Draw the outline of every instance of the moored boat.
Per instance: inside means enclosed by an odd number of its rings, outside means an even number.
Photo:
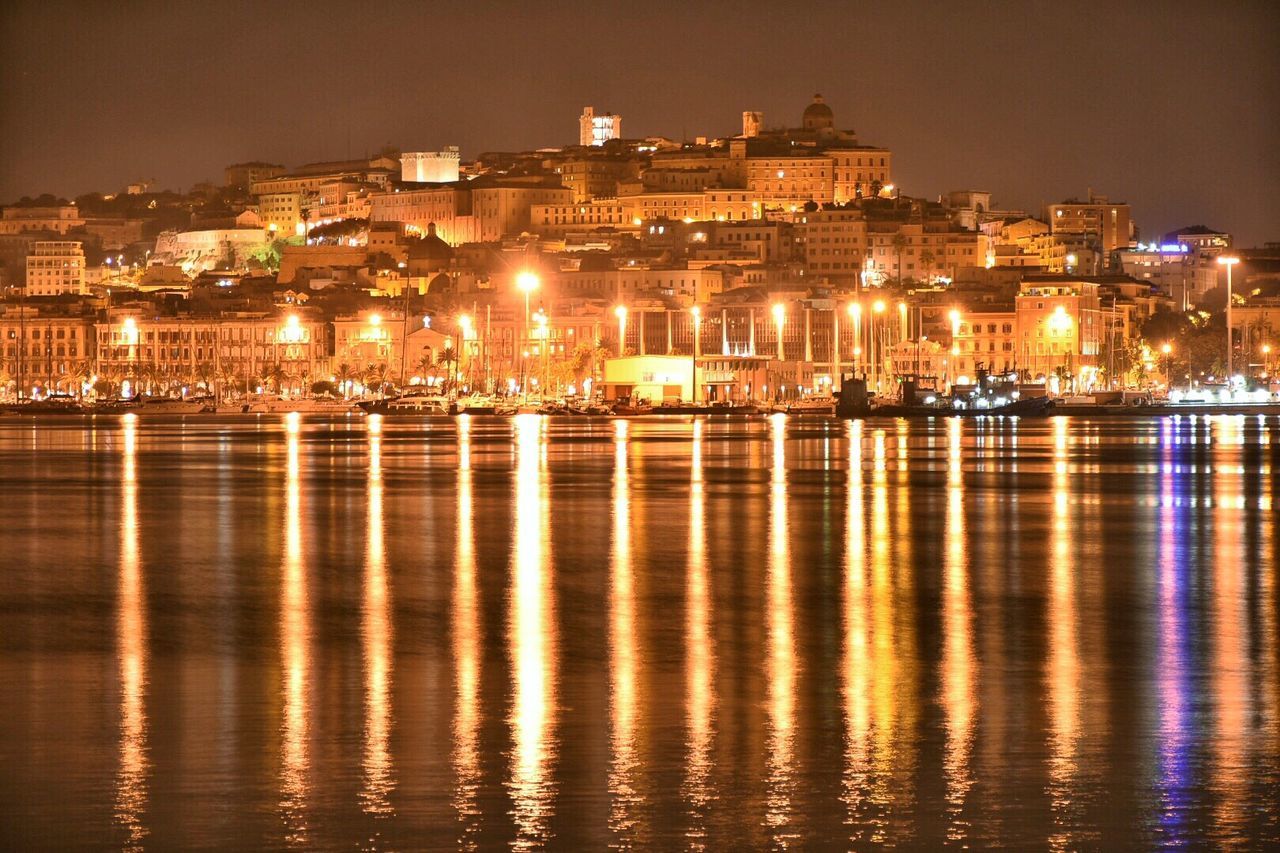
[[[438,395],[421,393],[411,391],[399,396],[379,399],[358,401],[355,406],[367,414],[377,414],[393,416],[425,416],[448,415],[450,411],[450,403],[447,398]]]
[[[5,408],[17,414],[30,415],[71,415],[88,413],[90,409],[80,400],[69,395],[61,394],[50,394],[40,399],[20,401]]]
[[[135,412],[140,415],[189,415],[201,413],[206,409],[207,401],[203,399],[155,397],[143,397],[139,406],[128,410]]]

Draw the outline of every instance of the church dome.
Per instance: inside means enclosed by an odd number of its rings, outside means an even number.
[[[408,256],[410,260],[417,262],[426,262],[431,269],[436,269],[448,266],[454,255],[454,250],[449,244],[437,235],[435,224],[430,223],[425,237],[410,242],[408,246]]]
[[[825,104],[823,98],[820,94],[814,96],[814,100],[803,112],[802,126],[806,130],[814,130],[831,129],[834,125],[834,120],[831,108]]]

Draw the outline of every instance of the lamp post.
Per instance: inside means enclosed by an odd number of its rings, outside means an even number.
[[[1240,262],[1239,257],[1231,256],[1221,256],[1216,260],[1219,264],[1227,266],[1227,285],[1225,319],[1226,325],[1227,354],[1226,359],[1226,377],[1229,390],[1231,380],[1233,356],[1232,311],[1232,267]]]
[[[549,358],[548,347],[549,339],[548,318],[545,312],[541,309],[532,316],[538,328],[538,336],[541,342],[540,347],[542,359],[542,374],[540,383],[543,396],[545,396],[547,387],[549,383]]]
[[[1172,391],[1173,387],[1171,368],[1171,361],[1172,345],[1167,342],[1161,345],[1161,352],[1165,358],[1165,367],[1167,391]]]
[[[628,311],[624,305],[617,305],[614,310],[614,314],[618,321],[619,334],[618,335],[618,358],[624,357],[626,324]]]
[[[515,279],[516,287],[524,294],[524,327],[523,331],[524,345],[522,352],[527,352],[529,342],[530,304],[530,293],[540,287],[540,278],[536,273],[526,270],[518,273]],[[522,377],[525,372],[525,366],[522,364]]]
[[[465,366],[468,391],[471,383],[471,370],[473,358],[473,354],[470,350],[476,335],[473,320],[468,314],[461,314],[458,319],[458,324],[460,332],[461,344],[459,351],[459,360],[458,369],[459,379],[463,376],[464,367],[463,362],[465,357]]]
[[[700,355],[700,336],[701,314],[700,307],[696,306],[691,307],[691,313],[693,318],[694,330],[692,372],[692,391],[694,404],[699,401],[699,387],[697,381],[697,361]]]
[[[873,359],[875,382],[875,388],[878,394],[880,388],[880,383],[882,368],[882,343],[877,336],[876,317],[882,317],[887,310],[887,306],[883,299],[877,299],[872,304],[872,319],[870,324],[871,340],[871,355]],[[883,336],[883,321],[881,321],[880,335]]]
[[[952,309],[949,313],[951,328],[952,341],[950,370],[949,371],[951,384],[954,385],[958,375],[958,359],[960,352],[959,337],[961,317],[961,312],[956,309]]]
[[[779,361],[783,361],[785,357],[783,343],[783,330],[785,322],[785,306],[780,303],[775,303],[772,308],[772,312],[776,327],[777,335],[777,357]]]
[[[849,304],[848,311],[850,317],[853,325],[853,347],[852,351],[854,366],[854,373],[857,374],[862,353],[861,322],[862,307],[860,303],[854,302]]]
[[[1263,372],[1264,378],[1268,378],[1270,374],[1270,356],[1272,349],[1271,345],[1269,343],[1265,343],[1260,347],[1264,357]]]

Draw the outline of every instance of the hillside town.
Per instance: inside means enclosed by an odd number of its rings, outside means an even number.
[[[0,218],[0,396],[10,402],[59,395],[86,398],[245,396],[365,398],[422,385],[439,393],[529,397],[642,397],[729,403],[831,396],[849,376],[863,377],[872,393],[890,398],[905,377],[946,390],[988,374],[1008,377],[1028,392],[1063,398],[1131,389],[1161,397],[1215,386],[1230,394],[1272,388],[1272,357],[1280,322],[1280,243],[1237,248],[1230,233],[1195,223],[1165,234],[1146,234],[1129,206],[1096,188],[1037,210],[1003,209],[989,191],[961,188],[930,198],[907,196],[897,184],[913,167],[841,123],[820,95],[788,117],[743,111],[741,133],[727,138],[628,138],[622,116],[587,106],[578,118],[576,144],[463,158],[458,148],[381,152],[357,159],[296,165],[252,161],[228,165],[221,180],[173,193],[145,181],[68,200],[47,195],[7,203]]]

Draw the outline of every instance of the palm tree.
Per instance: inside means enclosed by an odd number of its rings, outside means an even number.
[[[903,281],[902,268],[902,257],[903,251],[908,244],[907,238],[899,232],[894,235],[892,242],[892,246],[896,252],[897,258],[896,277],[899,284]]]
[[[456,372],[455,368],[457,360],[457,353],[451,346],[447,346],[440,353],[437,361],[445,367],[445,381],[442,390],[447,393],[453,386]]]
[[[935,255],[931,250],[926,248],[921,251],[919,256],[922,269],[922,272],[926,275],[931,272],[936,259]]]
[[[226,397],[228,388],[235,388],[238,394],[244,389],[241,380],[241,367],[238,361],[230,359],[221,362],[217,371],[217,379],[221,387],[219,397]]]
[[[350,383],[355,382],[359,377],[359,372],[349,363],[343,362],[337,366],[335,375],[340,387],[342,388],[344,397],[350,397]]]
[[[82,396],[84,386],[93,375],[92,366],[88,361],[81,361],[72,365],[62,378],[70,387],[77,397]]]
[[[414,363],[413,367],[415,375],[422,378],[424,380],[428,377],[434,374],[434,362],[429,353],[422,353]]]
[[[280,363],[273,363],[267,366],[263,372],[264,385],[271,387],[273,386],[277,394],[282,394],[284,389],[284,383],[288,377],[287,371]]]
[[[368,390],[376,390],[381,392],[385,383],[387,372],[387,367],[385,363],[368,363],[361,374],[361,383]]]

